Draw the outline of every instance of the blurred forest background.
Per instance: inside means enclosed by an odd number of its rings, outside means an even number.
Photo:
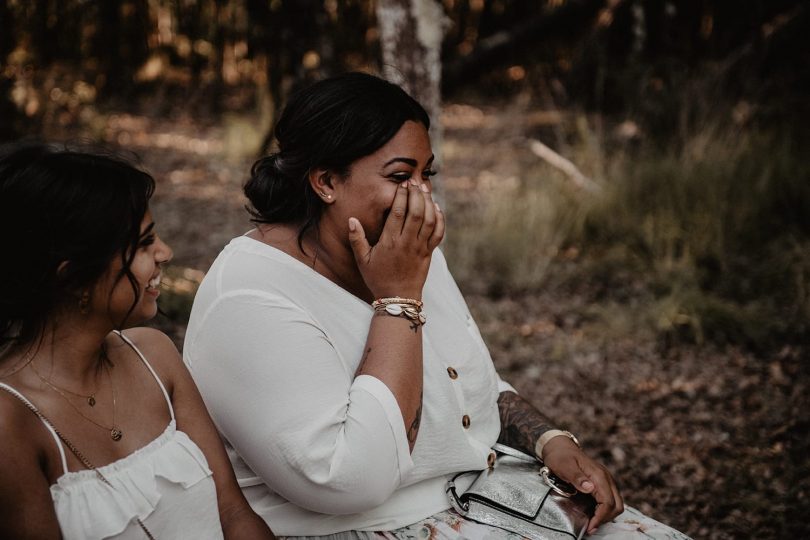
[[[444,250],[503,376],[571,431],[615,473],[629,503],[697,538],[810,538],[810,393],[809,334],[810,318],[810,5],[797,0],[401,0],[402,6],[436,4],[441,10],[442,127],[440,184],[450,225]],[[0,141],[37,137],[52,141],[93,143],[134,154],[159,182],[153,207],[162,235],[176,251],[161,301],[165,315],[156,322],[180,344],[195,286],[224,243],[250,227],[240,189],[252,161],[271,145],[271,125],[289,93],[310,81],[347,70],[383,71],[380,22],[375,0],[0,0]]]

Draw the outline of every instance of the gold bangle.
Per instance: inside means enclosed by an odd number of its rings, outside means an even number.
[[[565,436],[569,438],[579,447],[581,446],[577,438],[569,431],[556,429],[550,429],[543,433],[538,439],[535,445],[535,455],[541,460],[543,459],[542,452],[546,444],[552,439],[558,436]]]
[[[420,309],[423,307],[423,303],[421,300],[399,297],[387,297],[383,298],[380,298],[373,301],[372,307],[376,309],[377,307],[392,304],[403,304],[415,306]]]

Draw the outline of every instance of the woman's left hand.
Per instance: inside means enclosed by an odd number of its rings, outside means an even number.
[[[610,521],[624,511],[623,499],[611,475],[604,466],[587,456],[570,438],[563,436],[557,436],[548,441],[543,449],[543,461],[557,476],[574,486],[580,492],[591,494],[596,500],[596,510],[588,525],[588,534],[592,534],[600,524]]]

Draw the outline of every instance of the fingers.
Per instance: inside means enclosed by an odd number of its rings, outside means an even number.
[[[403,225],[405,221],[408,205],[409,190],[408,188],[409,182],[404,182],[397,188],[390,212],[384,225],[383,231],[383,235],[387,234],[394,237],[399,236],[402,232]]]
[[[610,516],[612,520],[619,515],[624,512],[624,505],[623,498],[620,493],[618,487],[615,482],[611,476],[610,480],[612,490],[615,503],[614,511],[614,515]]]
[[[413,179],[405,183],[408,185],[407,212],[404,223],[402,227],[402,235],[409,238],[418,238],[419,233],[425,216],[425,198],[422,191],[419,186]]]
[[[419,233],[419,239],[423,241],[429,241],[437,222],[436,213],[437,215],[437,208],[433,201],[429,190],[426,184],[423,183],[419,185],[424,201],[424,215],[421,227]]]
[[[593,482],[594,487],[591,493],[595,499],[597,504],[594,516],[590,520],[588,526],[588,534],[593,533],[600,524],[610,521],[624,511],[623,501],[615,484],[611,476],[603,468],[596,466],[597,470],[592,472],[589,477]]]
[[[431,194],[426,184],[411,180],[401,184],[397,189],[390,213],[383,230],[383,234],[389,234],[394,237],[415,238],[425,243],[430,253],[439,245],[444,236],[446,224],[444,214],[434,202]]]
[[[371,251],[371,248],[367,240],[361,223],[355,217],[350,217],[348,221],[349,235],[349,241],[356,260],[358,263],[367,261]]]
[[[564,480],[570,483],[581,492],[591,494],[596,501],[595,513],[588,523],[588,534],[593,533],[600,524],[612,520],[624,510],[623,501],[614,481],[606,469],[583,453],[577,448],[568,448],[564,446],[557,446],[544,453],[545,462],[554,472]]]
[[[445,217],[443,212],[437,203],[432,202],[435,208],[436,218],[436,223],[432,233],[428,241],[428,244],[431,251],[437,247],[442,241],[445,231],[446,224]]]

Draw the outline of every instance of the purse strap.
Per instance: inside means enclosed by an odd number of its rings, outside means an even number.
[[[455,474],[451,479],[447,481],[445,491],[454,510],[464,517],[469,512],[469,503],[461,499],[457,492],[455,482],[459,477],[474,473],[480,474],[483,471],[477,470],[469,470],[471,471],[466,471]]]
[[[504,445],[500,443],[496,443],[492,445],[492,449],[499,453],[508,455],[525,461],[532,462],[538,462],[542,463],[542,460],[534,456],[529,455],[521,451],[508,446]]]

